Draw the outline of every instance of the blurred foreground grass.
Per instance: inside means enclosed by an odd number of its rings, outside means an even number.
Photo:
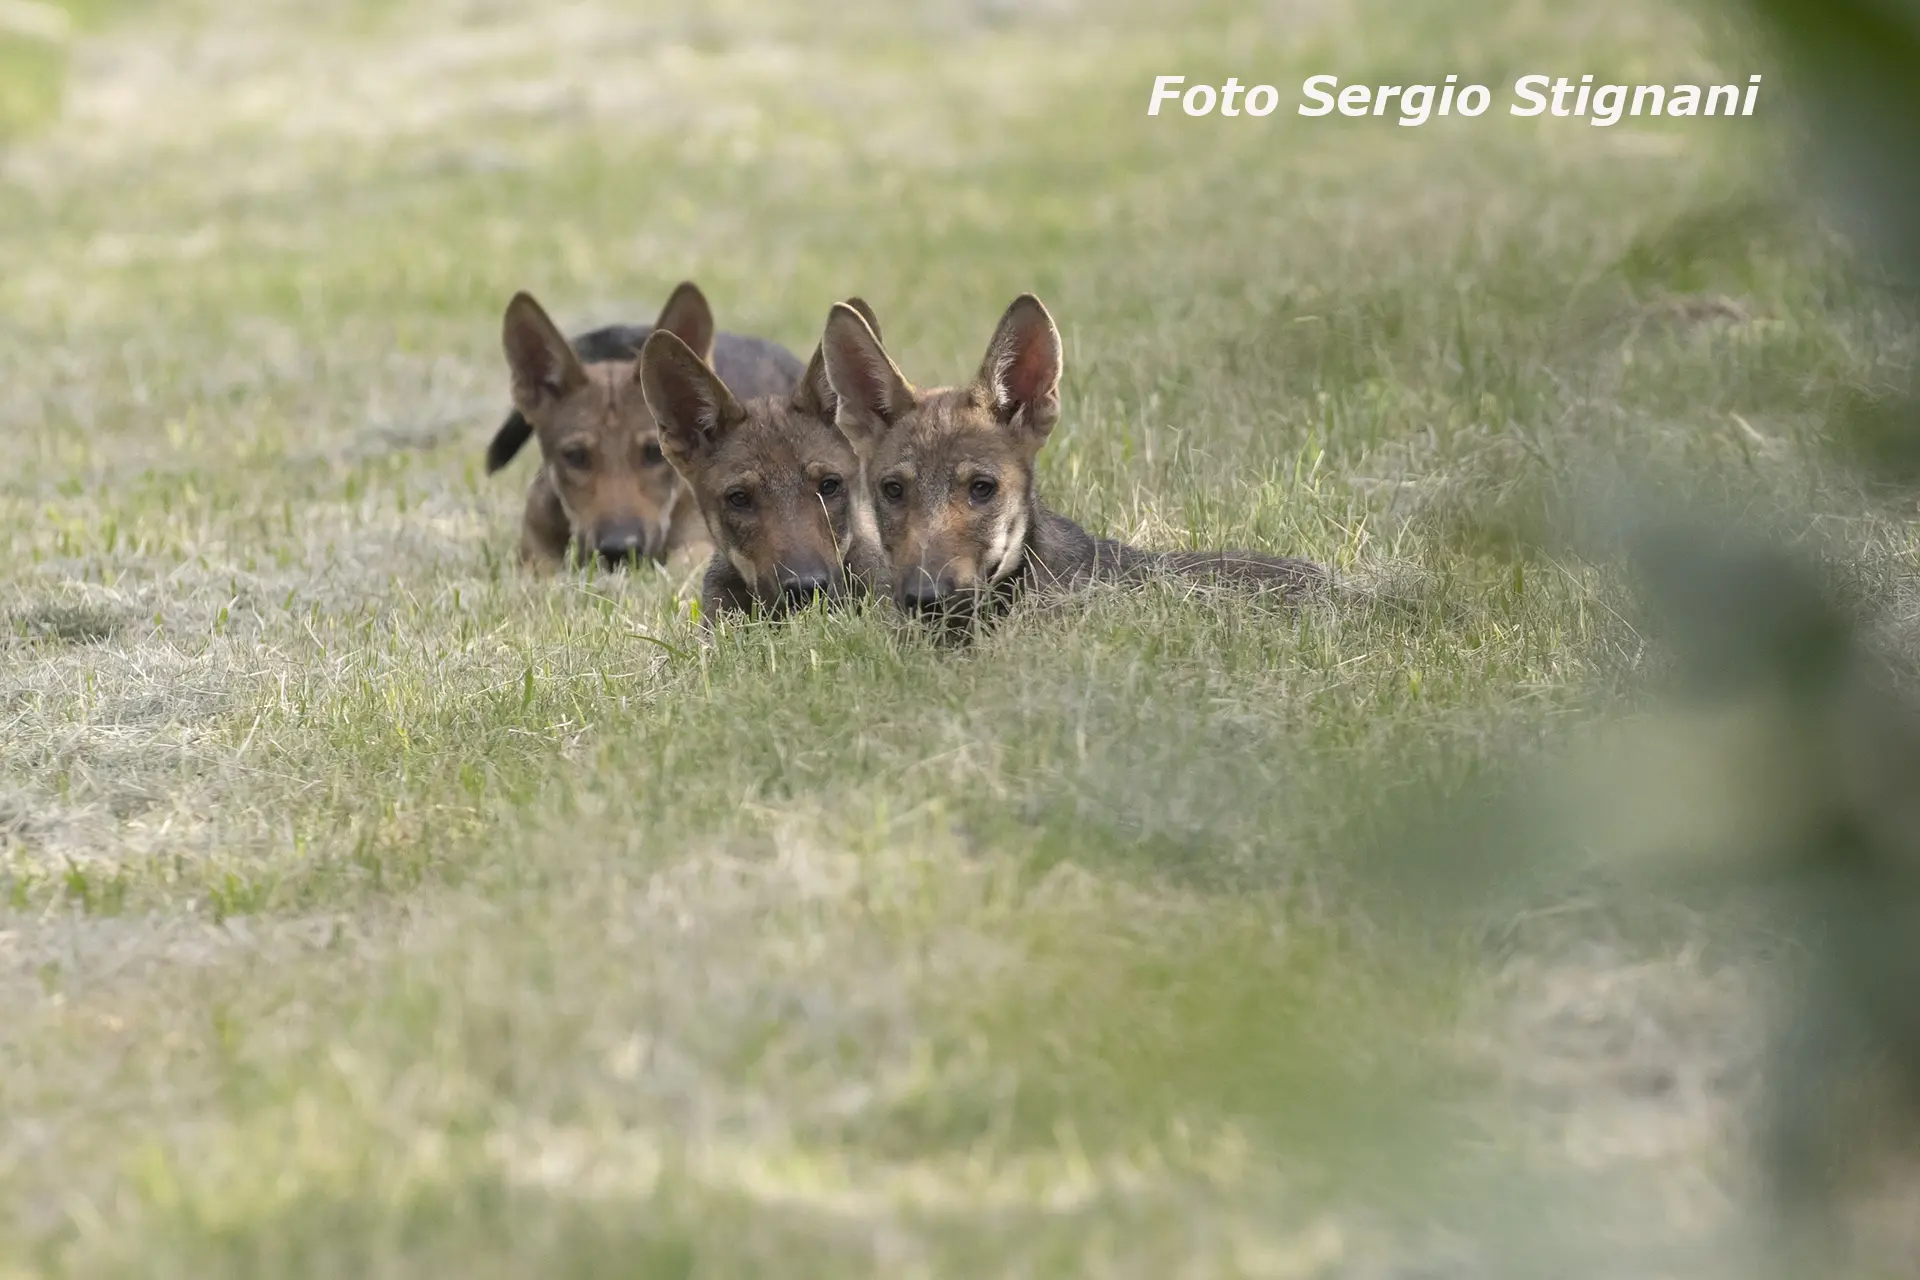
[[[1427,796],[1457,796],[1645,694],[1645,616],[1618,572],[1515,536],[1631,469],[1658,477],[1665,500],[1798,526],[1876,619],[1873,642],[1910,653],[1915,559],[1911,498],[1871,490],[1822,449],[1835,399],[1898,385],[1912,357],[1904,318],[1799,203],[1777,122],[1361,122],[1144,119],[1151,77],[1400,80],[1429,67],[1503,84],[1524,65],[1696,81],[1734,53],[1667,6],[1395,5],[904,7],[386,5],[196,4],[130,7],[71,48],[61,116],[25,112],[0,164],[0,538],[0,890],[0,1237],[23,1268],[82,1274],[1745,1275],[1762,987],[1776,960],[1763,914],[1651,896],[1575,837],[1464,927],[1436,931],[1348,863]],[[832,297],[872,299],[909,375],[931,383],[970,371],[1005,300],[1035,288],[1064,325],[1068,411],[1042,468],[1057,506],[1151,545],[1248,544],[1335,562],[1357,590],[1295,616],[1167,589],[1026,614],[965,655],[928,646],[880,613],[737,630],[704,647],[662,579],[526,582],[511,565],[522,475],[485,482],[479,452],[503,405],[496,318],[513,289],[531,287],[570,325],[644,317],[691,275],[731,326],[808,347]]]

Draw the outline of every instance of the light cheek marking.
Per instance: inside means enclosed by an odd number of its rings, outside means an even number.
[[[987,548],[983,563],[988,567],[989,576],[996,574],[999,566],[1005,558],[1013,516],[1010,510],[1002,513],[998,520],[992,537]]]
[[[1025,512],[1021,511],[1003,522],[994,546],[995,567],[989,580],[996,584],[1004,580],[1018,569],[1023,559],[1025,539],[1028,530]]]
[[[986,557],[990,582],[997,584],[1018,569],[1024,555],[1024,544],[1028,529],[1026,505],[1024,501],[1013,501],[1009,495],[1002,498],[1002,512]]]
[[[744,580],[750,584],[756,584],[758,580],[758,571],[753,562],[742,553],[734,549],[728,549],[727,554],[728,560]]]

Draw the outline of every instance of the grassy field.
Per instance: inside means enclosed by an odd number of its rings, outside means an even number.
[[[821,14],[759,0],[693,5],[158,1],[1,10],[0,255],[0,1274],[1303,1277],[1751,1275],[1748,1152],[1769,955],[1763,928],[1669,901],[1570,838],[1463,918],[1414,915],[1365,860],[1417,801],[1544,751],[1639,695],[1651,659],[1625,581],[1599,557],[1538,549],[1513,534],[1618,469],[1663,473],[1668,499],[1776,517],[1839,549],[1897,639],[1916,612],[1913,510],[1851,484],[1821,443],[1835,398],[1890,383],[1911,359],[1909,333],[1806,207],[1786,165],[1787,117],[1660,122],[1304,120],[1287,115],[1300,79],[1510,81],[1531,70],[1649,82],[1739,80],[1760,63],[1674,5],[1299,0],[1181,5],[850,0]],[[1065,418],[1042,458],[1045,493],[1083,523],[1157,547],[1239,544],[1326,560],[1357,589],[1294,614],[1162,587],[1022,612],[966,653],[931,645],[881,610],[701,635],[663,574],[529,581],[512,560],[527,462],[489,481],[480,454],[506,403],[498,316],[527,287],[569,327],[647,318],[684,277],[702,283],[725,325],[809,350],[832,298],[868,297],[909,377],[931,384],[971,372],[1006,301],[1038,291],[1066,338]],[[1269,121],[1143,117],[1148,87],[1166,73],[1275,82],[1289,106]]]

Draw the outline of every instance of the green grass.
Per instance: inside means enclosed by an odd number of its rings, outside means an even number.
[[[0,144],[27,134],[59,113],[64,95],[70,53],[76,38],[97,29],[113,18],[141,7],[132,0],[34,0],[0,11]]]
[[[86,14],[64,101],[0,109],[0,436],[0,1248],[0,1273],[189,1275],[1363,1276],[1411,1260],[1529,1276],[1634,1238],[1643,1265],[1740,1275],[1745,1119],[1760,1003],[1745,941],[1620,885],[1608,866],[1513,892],[1464,928],[1414,929],[1362,860],[1423,796],[1454,793],[1636,696],[1649,655],[1590,503],[1614,472],[1655,478],[1670,501],[1756,512],[1831,536],[1878,606],[1906,617],[1920,544],[1896,499],[1860,492],[1823,447],[1832,404],[1897,383],[1912,356],[1907,329],[1785,177],[1785,117],[1593,129],[1559,121],[1146,120],[1152,76],[1397,81],[1454,70],[1504,86],[1524,66],[1685,81],[1738,49],[1655,0],[1568,18],[1546,3],[1043,7],[852,4],[821,18],[770,5],[462,9],[435,1],[331,10],[199,0]],[[497,318],[514,289],[532,288],[568,326],[646,317],[681,277],[700,280],[727,326],[809,349],[834,297],[871,299],[905,371],[928,384],[970,372],[1008,299],[1039,291],[1067,340],[1066,413],[1041,466],[1050,501],[1093,527],[1155,546],[1245,544],[1328,561],[1358,589],[1292,614],[1165,586],[1024,611],[964,653],[927,642],[881,609],[702,636],[663,577],[528,580],[512,561],[524,466],[488,481],[480,453],[505,404]],[[1527,535],[1572,513],[1579,546],[1540,547]]]

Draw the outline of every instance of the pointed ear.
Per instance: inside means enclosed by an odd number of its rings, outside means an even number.
[[[868,325],[876,341],[884,343],[884,338],[881,327],[872,308],[865,300],[857,296],[845,299],[844,304],[858,313]]]
[[[1044,442],[1059,417],[1059,384],[1063,370],[1062,348],[1058,332],[1048,312],[1036,297],[1029,294],[1016,298],[1000,321],[976,379],[977,385],[986,391],[1001,423],[1019,427]]]
[[[516,294],[508,306],[503,323],[503,346],[511,373],[513,402],[522,413],[531,415],[585,385],[588,377],[568,341],[532,296],[524,292]]]
[[[831,422],[836,414],[837,400],[826,373],[824,349],[818,346],[792,396],[791,407],[796,412]],[[879,324],[871,307],[860,297],[848,297],[843,304],[853,310],[866,322],[876,342],[881,341]]]
[[[707,299],[693,282],[682,282],[672,293],[656,321],[655,329],[672,333],[679,338],[704,361],[710,364],[713,358],[716,330],[714,317]]]
[[[642,392],[660,430],[663,451],[677,469],[706,450],[746,417],[744,410],[704,360],[670,330],[655,330],[642,348],[637,364]]]
[[[801,378],[795,387],[790,400],[790,408],[798,414],[831,422],[836,412],[837,399],[827,378],[823,347],[816,347]]]
[[[890,426],[916,405],[913,391],[886,353],[870,325],[859,311],[844,303],[833,306],[821,344],[826,376],[836,401],[836,425],[858,451],[865,452]]]

